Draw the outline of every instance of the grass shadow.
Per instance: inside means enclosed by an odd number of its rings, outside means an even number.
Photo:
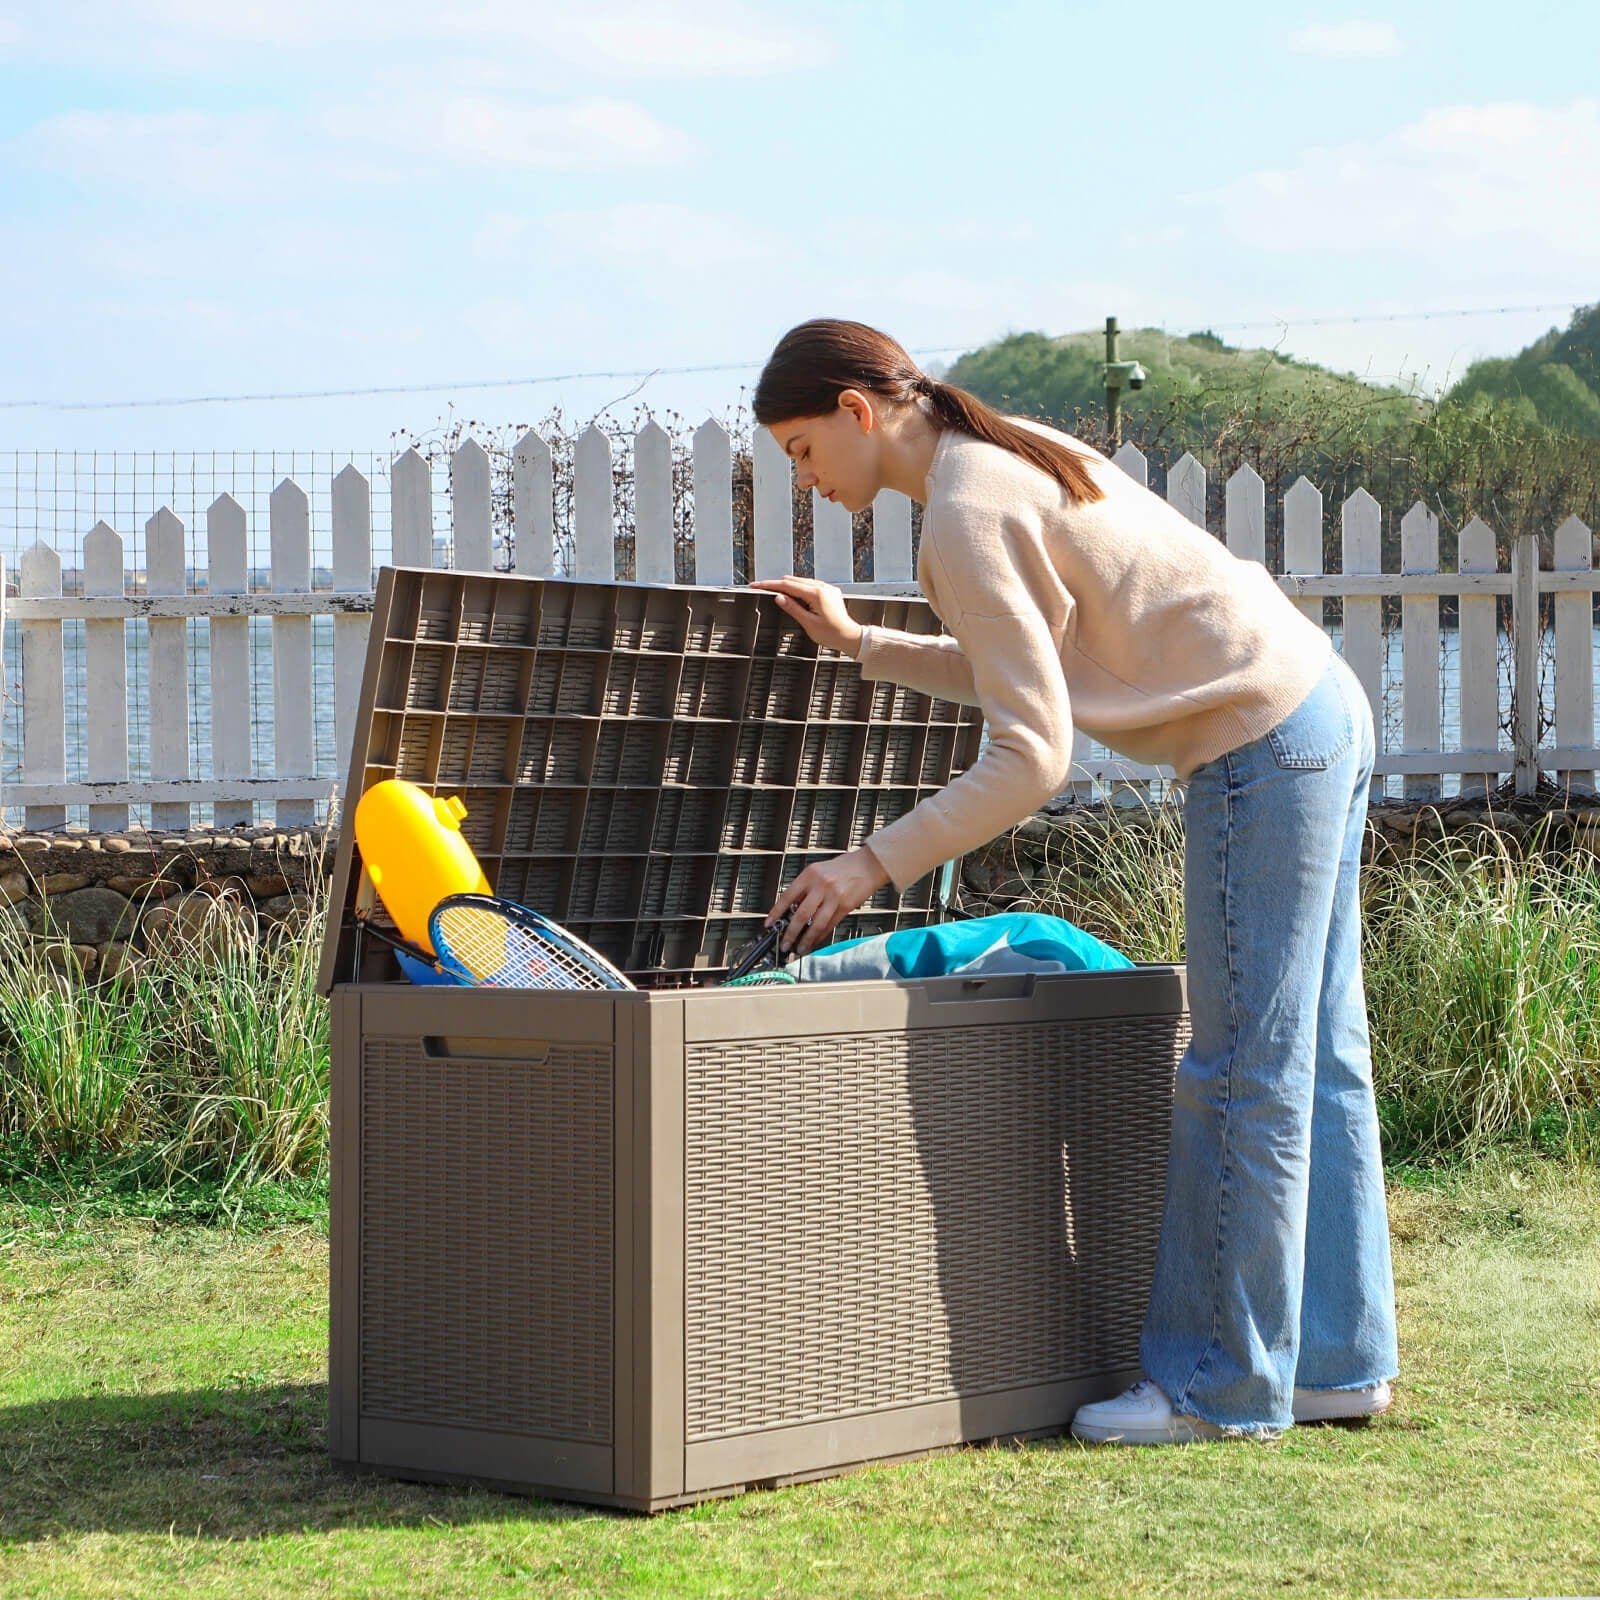
[[[78,1396],[0,1408],[0,1549],[76,1533],[176,1532],[190,1537],[236,1540],[341,1528],[397,1528],[516,1521],[562,1521],[609,1516],[605,1511],[468,1488],[411,1484],[334,1467],[326,1448],[327,1387],[321,1383],[206,1388],[141,1395]]]

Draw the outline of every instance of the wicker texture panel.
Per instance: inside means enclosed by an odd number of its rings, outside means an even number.
[[[1172,1075],[1188,1035],[1186,1016],[923,1030],[901,1036],[831,1036],[692,1048],[687,1065],[687,1437],[691,1442],[918,1402],[1056,1381],[1135,1363],[1163,1197]]]
[[[366,1415],[609,1444],[612,1430],[612,1058],[609,1048],[556,1046],[543,1062],[431,1060],[415,1040],[372,1038],[363,1043],[361,1101],[361,1407]]]

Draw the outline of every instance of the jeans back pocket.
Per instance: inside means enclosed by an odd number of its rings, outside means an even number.
[[[1330,767],[1349,751],[1354,741],[1355,727],[1351,711],[1331,663],[1301,704],[1265,736],[1275,761],[1281,768],[1299,770],[1322,770]]]

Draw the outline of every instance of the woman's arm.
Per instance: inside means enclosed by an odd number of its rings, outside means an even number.
[[[979,704],[971,666],[958,639],[951,635],[913,634],[876,626],[864,627],[857,656],[865,679],[894,681],[929,695],[967,705]]]
[[[970,666],[957,640],[951,636],[913,634],[875,626],[863,627],[850,616],[839,588],[820,580],[792,577],[754,580],[749,587],[772,593],[778,605],[818,643],[860,660],[865,678],[894,681],[939,698],[970,705],[979,704]]]
[[[929,870],[994,838],[1060,792],[1069,778],[1073,737],[1070,703],[1059,648],[1041,614],[1033,609],[989,616],[964,615],[956,627],[972,665],[977,701],[984,708],[989,741],[972,767],[865,842],[898,889],[903,890]]]
[[[993,838],[1060,791],[1070,771],[1071,723],[1068,696],[1059,651],[1041,614],[1035,611],[962,619],[962,636],[976,666],[976,688],[989,724],[989,741],[975,765],[853,851],[808,866],[782,890],[767,919],[791,915],[784,948],[804,954],[826,940],[838,923],[888,881],[902,891],[933,868]]]

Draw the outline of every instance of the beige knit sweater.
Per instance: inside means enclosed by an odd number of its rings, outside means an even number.
[[[1078,440],[1038,428],[1087,458],[1106,498],[1094,504],[1075,503],[1052,479],[1011,453],[952,430],[940,435],[929,473],[918,565],[918,584],[950,634],[917,636],[879,627],[865,628],[858,653],[866,678],[893,680],[934,695],[984,708],[989,744],[971,769],[866,842],[901,890],[939,864],[989,841],[1061,791],[1068,783],[1074,724],[1129,759],[1175,767],[1178,777],[1265,734],[1300,703],[1323,671],[1331,648],[1326,634],[1291,604],[1262,565],[1235,558],[1223,544]]]

